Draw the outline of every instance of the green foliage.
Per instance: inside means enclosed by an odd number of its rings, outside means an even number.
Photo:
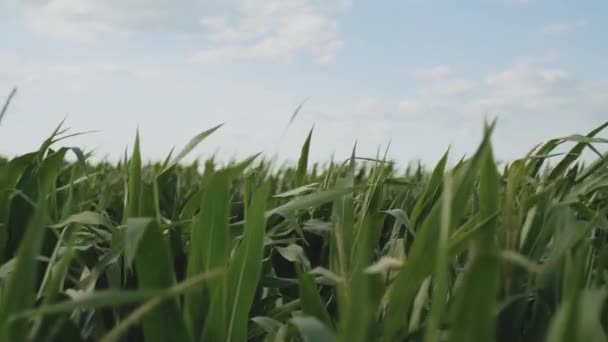
[[[69,135],[60,125],[38,150],[0,163],[0,341],[504,341],[605,341],[608,324],[608,163],[601,151],[607,140],[600,137],[607,123],[585,135],[574,135],[550,140],[523,157],[501,166],[494,159],[491,141],[493,125],[488,126],[475,154],[451,166],[447,151],[430,172],[415,164],[401,171],[384,158],[353,155],[344,163],[314,164],[309,160],[313,130],[305,139],[297,165],[277,168],[257,154],[243,161],[220,165],[213,160],[183,164],[185,157],[220,127],[201,132],[176,154],[159,163],[143,164],[139,132],[131,152],[118,164],[88,162],[89,155],[76,148],[54,148]],[[583,163],[584,151],[591,151],[595,157],[589,164]],[[70,151],[77,157],[74,163],[65,158]]]

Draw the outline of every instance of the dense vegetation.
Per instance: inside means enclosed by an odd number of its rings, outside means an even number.
[[[598,148],[608,141],[597,136],[608,123],[589,133],[550,140],[499,169],[492,152],[490,125],[474,155],[448,168],[446,154],[429,173],[416,166],[400,173],[388,160],[357,158],[356,150],[343,162],[333,162],[323,167],[307,165],[311,135],[305,140],[297,167],[276,169],[259,156],[221,166],[211,160],[184,166],[181,159],[216,129],[201,133],[179,153],[153,165],[142,165],[139,136],[130,155],[117,165],[89,163],[81,149],[59,147],[69,132],[58,127],[38,150],[0,163],[0,341],[263,341],[494,341],[605,341],[608,324],[608,253],[607,232],[608,165]],[[596,152],[595,162],[585,165],[579,161],[584,149]],[[554,152],[569,144],[568,153]]]

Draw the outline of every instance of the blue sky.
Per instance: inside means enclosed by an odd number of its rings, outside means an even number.
[[[223,122],[227,124],[197,152],[203,156],[220,151],[223,156],[243,156],[260,151],[294,160],[309,128],[316,125],[311,154],[317,160],[346,157],[355,140],[362,155],[371,156],[390,142],[389,156],[402,162],[419,158],[431,165],[450,145],[456,156],[473,150],[479,140],[484,117],[499,117],[494,143],[499,159],[509,159],[526,153],[533,145],[556,136],[586,132],[608,118],[608,46],[603,39],[608,29],[608,2],[599,1],[488,0],[484,1],[344,0],[200,0],[2,0],[0,8],[0,94],[8,94],[13,85],[19,85],[19,93],[0,128],[0,154],[12,155],[33,150],[63,117],[74,131],[98,130],[102,132],[76,137],[67,143],[94,149],[99,157],[117,158],[132,141],[137,126],[141,131],[144,155],[150,159],[163,158],[172,146],[180,147],[199,131]],[[294,109],[307,96],[309,100],[284,136],[283,131]]]

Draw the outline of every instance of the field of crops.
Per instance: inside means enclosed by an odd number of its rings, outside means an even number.
[[[224,166],[211,160],[184,166],[180,161],[217,128],[202,132],[180,151],[153,165],[142,165],[139,136],[129,154],[117,165],[87,162],[88,156],[76,148],[61,148],[70,133],[60,127],[35,151],[0,163],[0,341],[493,341],[606,341],[608,281],[608,165],[601,151],[607,140],[600,138],[606,123],[585,135],[573,135],[544,142],[525,156],[499,167],[494,158],[490,141],[493,125],[487,125],[478,149],[452,167],[445,156],[432,168],[399,170],[381,156],[373,160],[353,156],[322,166],[308,164],[308,152],[313,131],[303,145],[297,166],[277,169],[260,155]],[[594,156],[591,163],[581,163],[581,154],[589,150]]]

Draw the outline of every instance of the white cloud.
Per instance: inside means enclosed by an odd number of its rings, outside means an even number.
[[[35,33],[48,38],[84,41],[89,41],[108,34],[124,34],[134,30],[154,28],[183,28],[189,25],[188,20],[190,18],[187,14],[196,7],[196,1],[192,0],[106,0],[102,1],[88,0],[25,0],[20,3],[26,25]],[[195,23],[193,19],[189,26],[194,27]]]
[[[412,74],[413,77],[418,80],[423,82],[423,86],[418,91],[420,95],[432,97],[433,96],[449,96],[462,95],[473,91],[477,85],[477,82],[459,77],[453,69],[448,65],[438,65],[436,66],[416,69]]]
[[[420,108],[411,104],[426,103],[426,114],[432,114],[437,117],[448,115],[455,115],[450,113],[468,113],[468,115],[482,115],[486,113],[494,113],[500,115],[521,115],[550,113],[554,115],[566,114],[571,110],[588,102],[590,94],[586,91],[590,84],[576,80],[565,70],[540,67],[525,63],[516,63],[505,69],[490,73],[481,79],[462,79],[455,81],[451,86],[450,81],[438,82],[431,86],[425,85],[417,93],[415,98],[406,100],[400,107],[403,111],[412,111]],[[597,115],[596,111],[578,112],[578,115]],[[468,94],[464,97],[447,97],[451,94]],[[478,83],[483,86],[475,87]]]
[[[404,100],[400,102],[399,103],[397,107],[398,112],[406,114],[413,114],[413,117],[414,116],[418,115],[416,113],[420,112],[424,106],[419,102],[415,100],[414,100],[408,99],[410,100]]]
[[[90,41],[106,36],[126,35],[135,31],[158,30],[171,31],[176,39],[188,36],[198,43],[207,42],[206,46],[191,54],[187,60],[193,63],[214,64],[255,60],[259,61],[288,62],[304,53],[322,64],[331,62],[344,43],[339,36],[338,26],[333,14],[350,6],[350,0],[238,0],[224,1],[166,0],[25,0],[20,3],[25,24],[33,32],[46,38],[80,41]]]
[[[450,96],[463,95],[472,92],[477,86],[477,82],[465,79],[459,78],[450,78],[437,81],[435,81],[428,85],[420,89],[420,91],[423,95],[430,96]]]
[[[561,56],[560,52],[554,49],[549,49],[543,52],[543,53],[519,57],[514,60],[514,64],[518,64],[520,65],[527,64],[536,65],[549,64],[553,64],[560,60]]]
[[[600,82],[579,80],[565,70],[557,68],[549,68],[524,62],[517,62],[504,69],[489,73],[483,77],[453,81],[452,77],[438,82],[424,83],[411,95],[406,97],[398,104],[392,120],[398,122],[408,122],[414,126],[432,122],[439,133],[449,136],[452,142],[460,142],[461,151],[470,151],[471,145],[467,148],[462,148],[462,142],[473,138],[465,138],[467,134],[477,137],[483,117],[498,117],[498,128],[496,141],[502,142],[499,146],[499,155],[503,158],[510,158],[526,153],[527,149],[535,144],[556,136],[574,133],[582,133],[601,123],[608,111],[608,82]],[[454,82],[454,89],[458,90],[460,84],[464,92],[455,96],[450,96],[450,82]]]
[[[305,109],[280,145],[278,140],[291,114],[301,99],[292,96],[283,89],[268,88],[249,82],[196,77],[186,71],[138,66],[97,63],[91,64],[38,64],[14,55],[0,54],[0,98],[4,98],[15,84],[20,88],[0,127],[0,155],[10,156],[35,150],[56,125],[67,116],[66,125],[77,131],[98,130],[102,132],[73,138],[63,143],[95,150],[98,158],[108,154],[115,160],[120,157],[125,148],[133,142],[135,128],[140,127],[144,157],[156,160],[164,158],[172,146],[181,147],[198,132],[223,122],[227,124],[196,152],[208,156],[219,149],[223,160],[232,155],[243,157],[253,153],[264,151],[267,158],[278,152],[283,156],[297,156],[305,133],[313,123],[306,120]],[[326,149],[316,151],[317,159],[326,159],[329,155]]]
[[[400,100],[381,97],[332,99],[330,95],[324,103],[314,97],[307,103],[283,140],[279,140],[290,115],[302,99],[287,89],[268,88],[243,81],[229,81],[201,78],[184,70],[116,64],[45,64],[33,63],[19,56],[0,53],[0,99],[16,83],[22,87],[0,129],[0,154],[24,153],[34,149],[68,113],[67,124],[76,131],[101,130],[101,133],[74,138],[65,143],[96,149],[99,156],[109,153],[115,158],[120,156],[126,146],[132,143],[134,129],[139,125],[143,140],[143,151],[146,158],[161,160],[173,145],[182,146],[197,132],[222,122],[227,124],[197,151],[207,156],[219,149],[222,157],[234,155],[240,157],[260,151],[269,157],[276,153],[281,157],[297,158],[301,144],[311,126],[316,125],[311,151],[312,160],[327,160],[333,151],[337,158],[346,158],[357,139],[359,155],[373,157],[379,147],[392,141],[390,156],[404,162],[418,157],[430,165],[450,144],[455,158],[473,150],[480,138],[482,118],[487,114],[499,116],[495,145],[498,158],[507,159],[524,154],[533,145],[551,137],[583,132],[604,120],[608,107],[608,84],[577,79],[566,70],[544,67],[540,64],[519,62],[479,77],[471,78],[448,76],[443,90],[439,79],[422,80],[414,90]],[[466,91],[446,91],[451,88],[458,89],[458,83],[462,89],[475,85]]]
[[[413,76],[417,78],[426,78],[431,79],[444,78],[452,76],[453,72],[450,66],[446,65],[440,65],[432,67],[416,69],[413,73]]]
[[[587,101],[590,94],[586,89],[590,83],[578,81],[566,71],[561,69],[540,67],[523,60],[521,60],[502,70],[494,71],[480,78],[463,78],[449,75],[443,78],[434,78],[429,82],[423,82],[412,96],[400,103],[398,107],[400,112],[410,115],[414,115],[416,111],[424,111],[425,115],[444,116],[452,116],[456,113],[470,113],[467,115],[481,115],[488,112],[513,115],[530,113],[534,111],[541,113],[549,112],[554,113],[563,113],[567,109]]]
[[[19,77],[19,69],[23,62],[21,58],[17,55],[13,54],[3,53],[0,52],[0,82],[12,82],[16,81]]]
[[[580,19],[573,21],[567,21],[552,23],[545,26],[540,29],[540,33],[547,35],[565,33],[580,29],[585,27],[588,25],[588,21],[584,19]]]
[[[115,64],[103,63],[73,64],[68,64],[32,63],[21,57],[13,54],[6,54],[0,53],[0,83],[22,86],[25,88],[31,87],[35,89],[42,86],[50,88],[55,91],[60,90],[64,91],[72,95],[76,95],[87,91],[98,82],[108,79],[126,79],[130,78],[145,79],[153,79],[159,76],[158,71],[132,68]],[[51,85],[56,84],[55,88]]]
[[[319,63],[330,63],[334,58],[336,53],[344,44],[338,35],[337,22],[330,17],[330,10],[310,0],[291,0],[287,1],[273,0],[240,0],[231,15],[210,16],[202,18],[201,24],[207,34],[213,42],[213,46],[197,51],[188,58],[191,63],[211,64],[228,63],[252,60],[256,60],[276,62],[289,62],[301,53],[311,54]]]
[[[456,155],[472,151],[479,139],[484,118],[498,117],[497,148],[499,157],[507,159],[525,154],[530,147],[552,137],[574,133],[582,133],[600,123],[608,109],[608,98],[604,94],[608,92],[608,84],[577,79],[566,70],[520,61],[506,67],[475,78],[458,77],[452,72],[444,78],[423,79],[408,96],[404,96],[401,101],[391,102],[384,98],[368,98],[351,105],[334,106],[333,110],[324,112],[318,119],[335,125],[336,135],[347,127],[359,136],[367,137],[371,145],[384,143],[392,138],[394,148],[408,150],[410,157],[417,156],[427,161],[432,159],[451,144]],[[420,138],[430,145],[420,145]],[[377,124],[372,131],[371,123]]]
[[[552,68],[538,68],[526,63],[516,64],[502,71],[489,74],[485,79],[485,82],[488,86],[501,89],[503,94],[514,98],[529,97],[535,97],[547,95],[551,95],[562,96],[564,91],[570,90],[573,86],[574,79],[564,70]]]

